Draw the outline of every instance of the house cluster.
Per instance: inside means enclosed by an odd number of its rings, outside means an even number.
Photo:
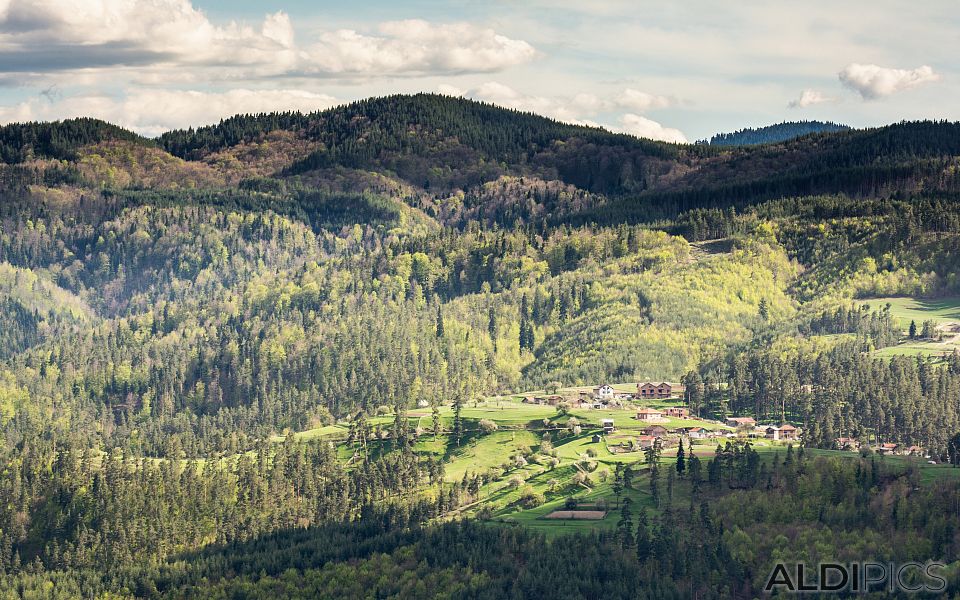
[[[921,447],[914,445],[907,446],[892,442],[882,443],[872,446],[865,446],[858,438],[848,437],[838,437],[836,440],[836,447],[841,450],[854,451],[858,451],[862,448],[869,448],[878,454],[885,455],[915,456],[924,457],[928,457],[927,452]]]
[[[632,399],[630,393],[619,392],[608,384],[593,387],[590,391],[585,390],[580,392],[579,397],[573,404],[578,408],[591,408],[595,409],[614,408],[624,408],[625,402]]]
[[[600,385],[588,390],[582,390],[576,398],[565,397],[560,395],[526,396],[522,398],[522,402],[529,404],[546,405],[555,406],[562,402],[569,402],[573,407],[582,409],[589,408],[597,409],[626,408],[629,401],[645,399],[667,399],[682,396],[685,390],[684,386],[680,384],[667,382],[648,382],[637,383],[636,393],[619,391],[609,384]],[[687,415],[686,408],[666,409],[665,417],[675,416],[685,418]],[[648,420],[657,420],[655,416]]]
[[[926,451],[921,447],[914,445],[907,446],[895,443],[882,443],[872,448],[877,454],[886,455],[913,456],[924,457],[928,457]]]
[[[641,430],[636,436],[624,438],[617,443],[607,447],[612,451],[621,453],[647,449],[651,447],[659,440],[662,445],[668,447],[676,444],[677,439],[684,437],[690,440],[724,437],[728,432],[717,430],[710,430],[703,427],[696,426],[675,428],[671,430],[661,425],[653,424]]]
[[[763,437],[775,441],[795,441],[799,439],[800,430],[787,422],[780,425],[762,425],[758,426],[756,420],[751,417],[728,417],[725,421],[726,425],[745,433],[750,437]]]

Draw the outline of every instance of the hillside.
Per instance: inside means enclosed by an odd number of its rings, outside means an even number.
[[[421,94],[371,99],[315,113],[260,114],[232,117],[215,126],[165,133],[154,143],[95,120],[4,127],[2,137],[22,148],[3,159],[9,164],[25,164],[26,156],[73,159],[76,168],[33,162],[31,168],[43,170],[50,181],[77,180],[110,188],[177,187],[202,188],[263,186],[262,178],[334,192],[360,193],[371,190],[404,198],[407,203],[434,214],[450,213],[443,207],[449,197],[472,192],[505,176],[557,182],[609,200],[582,203],[573,210],[550,211],[553,222],[639,222],[668,218],[694,208],[740,207],[782,197],[837,193],[864,198],[958,192],[954,164],[957,153],[957,125],[943,122],[902,123],[876,129],[840,130],[754,146],[673,145],[572,125],[460,98]],[[10,178],[21,172],[8,167]]]
[[[151,145],[151,142],[134,133],[98,119],[81,118],[55,122],[39,123],[19,123],[0,126],[0,157],[5,163],[12,164],[22,163],[36,158],[75,159],[77,150],[91,144],[112,141],[122,141],[137,145]]]
[[[7,126],[0,179],[0,596],[65,598],[400,597],[554,597],[575,569],[570,596],[758,598],[773,555],[800,561],[814,544],[825,555],[957,561],[955,494],[960,456],[960,355],[936,333],[960,296],[959,124],[927,121],[812,135],[758,146],[679,146],[565,124],[464,99],[418,95],[377,98],[316,113],[248,115],[147,140],[96,120]],[[675,389],[661,397],[641,395],[645,381]],[[920,325],[911,336],[904,315]]]
[[[836,132],[851,129],[847,126],[831,122],[811,121],[799,121],[797,122],[785,122],[758,128],[746,128],[730,133],[719,133],[712,136],[706,143],[715,146],[738,146],[776,143],[811,134]]]

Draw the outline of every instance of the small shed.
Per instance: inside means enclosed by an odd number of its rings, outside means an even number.
[[[601,425],[605,433],[609,433],[613,431],[615,427],[614,426],[614,420],[612,419],[606,418],[601,420]]]

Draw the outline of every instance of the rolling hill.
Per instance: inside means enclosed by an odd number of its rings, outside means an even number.
[[[806,547],[837,556],[855,546],[893,560],[957,556],[955,511],[956,469],[925,461],[960,463],[960,353],[909,351],[897,316],[909,302],[912,318],[931,317],[960,295],[960,124],[928,121],[810,135],[756,146],[671,145],[568,124],[467,100],[425,94],[376,98],[320,112],[247,115],[149,140],[97,120],[18,124],[0,128],[0,499],[0,597],[269,598],[280,596],[553,597],[570,580],[589,598],[617,589],[626,597],[756,597],[771,556],[806,559]],[[684,382],[684,395],[654,400],[623,397],[642,380]],[[679,406],[688,411],[651,430],[636,410]],[[601,383],[616,384],[617,401],[601,408],[579,399]],[[797,446],[766,438],[766,425],[799,428]],[[762,429],[727,426],[729,416],[753,417]],[[916,456],[880,457],[890,444]],[[616,431],[602,431],[601,418],[615,418]],[[592,519],[555,518],[580,509]]]

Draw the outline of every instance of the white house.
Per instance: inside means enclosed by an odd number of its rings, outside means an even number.
[[[601,425],[605,433],[611,433],[614,429],[614,419],[601,419]]]
[[[603,401],[608,402],[614,399],[615,395],[615,391],[612,386],[605,384],[597,387],[593,388],[594,397]]]

